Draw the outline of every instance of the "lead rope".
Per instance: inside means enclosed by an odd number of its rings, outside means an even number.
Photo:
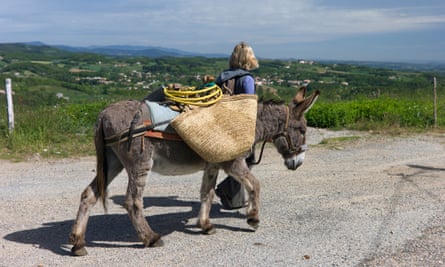
[[[264,141],[261,147],[260,155],[257,161],[249,164],[250,165],[257,165],[261,162],[265,146],[268,141],[266,141],[268,140]]]

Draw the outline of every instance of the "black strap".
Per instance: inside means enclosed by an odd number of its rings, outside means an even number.
[[[152,130],[158,126],[165,124],[167,124],[171,122],[171,120],[166,120],[153,124],[148,125],[144,125],[134,126],[131,130],[131,126],[129,129],[125,130],[120,133],[105,139],[105,143],[108,145],[131,138],[138,136],[147,131]]]
[[[259,159],[255,162],[249,163],[249,165],[257,165],[261,162],[265,146],[267,142],[268,141],[264,141],[261,148]]]

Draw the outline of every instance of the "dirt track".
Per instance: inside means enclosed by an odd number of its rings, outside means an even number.
[[[150,176],[144,198],[145,214],[153,229],[164,235],[165,247],[142,249],[122,204],[124,199],[126,176],[122,173],[110,187],[109,213],[105,215],[98,205],[91,214],[87,236],[88,255],[84,257],[69,257],[68,235],[76,213],[81,192],[94,176],[94,158],[71,159],[62,161],[33,161],[21,163],[0,162],[0,266],[232,266],[236,264],[245,266],[445,266],[445,134],[403,137],[362,136],[359,140],[316,146],[325,137],[356,134],[348,132],[330,132],[311,128],[308,134],[310,146],[304,165],[295,172],[286,170],[280,157],[273,149],[268,148],[261,165],[254,168],[253,172],[262,183],[260,228],[253,233],[246,223],[242,211],[224,211],[215,200],[211,217],[217,228],[217,234],[210,236],[201,235],[195,224],[199,206],[198,196],[201,173],[179,177],[161,177],[155,173]]]

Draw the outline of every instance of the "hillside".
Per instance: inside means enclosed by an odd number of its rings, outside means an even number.
[[[56,93],[61,93],[74,101],[92,100],[112,96],[132,96],[141,97],[161,85],[175,82],[187,85],[196,85],[200,83],[200,77],[207,74],[216,75],[227,66],[227,58],[190,57],[183,54],[179,57],[172,56],[178,51],[173,51],[166,57],[153,57],[141,56],[148,51],[141,47],[133,47],[135,53],[140,56],[117,56],[132,49],[128,47],[109,47],[100,53],[108,53],[113,55],[98,55],[100,48],[90,49],[91,53],[68,51],[40,44],[0,44],[0,78],[12,78],[17,97],[24,97],[31,92],[40,100],[34,102],[51,105],[57,102]],[[360,64],[323,63],[308,61],[303,62],[295,60],[276,60],[262,59],[260,69],[254,71],[257,81],[260,95],[274,95],[284,99],[292,98],[292,88],[307,84],[310,90],[321,90],[324,100],[335,101],[384,96],[410,98],[422,98],[431,92],[432,77],[436,76],[439,81],[444,80],[445,75],[441,68],[425,71],[370,67]],[[23,98],[24,103],[32,100]]]

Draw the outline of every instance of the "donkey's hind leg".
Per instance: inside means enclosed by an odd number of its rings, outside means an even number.
[[[76,219],[73,226],[69,237],[69,241],[73,246],[71,250],[72,254],[76,256],[83,256],[87,254],[85,247],[85,235],[90,212],[93,207],[96,203],[99,195],[96,183],[96,178],[94,178],[92,182],[88,185],[82,193],[79,207]],[[108,157],[108,166],[110,166],[107,173],[107,177],[108,185],[116,177],[123,168],[123,167],[112,154]],[[113,159],[113,163],[109,161],[111,159]]]
[[[71,235],[70,233],[69,241],[73,246],[71,250],[72,254],[76,256],[83,256],[87,254],[85,247],[85,234],[89,217],[89,213],[92,207],[96,204],[98,196],[98,191],[96,185],[96,177],[85,189],[82,193],[79,207],[76,219],[72,228]]]
[[[144,203],[143,202],[143,194],[148,172],[152,167],[153,162],[152,157],[153,150],[152,146],[149,142],[145,142],[143,138],[134,139],[131,145],[131,149],[123,157],[124,163],[128,176],[128,184],[125,202],[125,207],[132,223],[140,240],[142,241],[145,247],[155,247],[162,246],[163,242],[160,235],[152,230],[143,214]],[[140,150],[142,146],[144,149]]]
[[[143,211],[143,191],[145,186],[147,174],[147,170],[145,169],[137,170],[133,169],[128,171],[129,179],[125,203],[125,207],[128,212],[131,221],[136,231],[139,238],[143,243],[145,247],[155,247],[162,246],[163,242],[160,235],[152,230],[144,216]]]
[[[216,231],[213,224],[210,223],[209,215],[210,213],[212,203],[215,193],[214,189],[216,184],[217,177],[219,169],[215,165],[207,165],[203,175],[200,192],[201,206],[199,214],[198,222],[198,226],[202,229],[204,234],[214,234]]]

